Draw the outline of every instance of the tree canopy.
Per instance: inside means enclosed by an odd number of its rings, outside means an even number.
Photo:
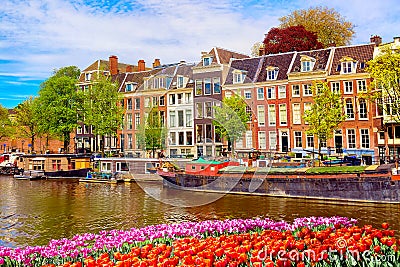
[[[309,50],[318,49],[323,47],[321,43],[317,41],[317,35],[305,29],[304,26],[291,26],[286,28],[272,28],[267,34],[263,42],[265,54],[272,54],[288,52],[293,51],[304,51]]]
[[[386,114],[391,115],[393,120],[400,122],[400,85],[399,81],[400,77],[400,53],[396,52],[388,47],[381,50],[381,53],[376,57],[368,62],[366,70],[368,71],[373,79],[369,89],[370,92],[367,95],[369,99],[376,100],[380,107],[384,110]]]
[[[281,23],[278,27],[285,28],[292,26],[302,25],[307,30],[315,33],[318,37],[318,41],[322,43],[324,47],[330,47],[333,43],[337,46],[349,45],[355,33],[353,24],[347,20],[332,8],[324,7],[313,7],[306,9],[296,10],[286,16],[279,18]]]
[[[239,95],[235,94],[229,97],[225,97],[222,102],[222,106],[214,106],[214,118],[213,123],[215,126],[215,131],[221,136],[226,138],[231,141],[232,147],[232,156],[234,153],[234,145],[236,140],[242,137],[247,128],[247,123],[250,119],[248,114],[246,112],[246,108],[247,104]]]
[[[4,108],[1,104],[0,106],[0,141],[4,138],[12,136],[14,132],[14,128],[12,127],[12,123],[9,117],[8,109]]]
[[[38,109],[40,115],[38,119],[45,132],[59,137],[64,143],[64,151],[67,152],[70,144],[70,133],[77,127],[77,111],[80,106],[80,99],[76,84],[77,84],[80,71],[76,66],[69,66],[54,71],[53,75],[41,84],[37,101]]]
[[[333,131],[347,118],[344,114],[342,101],[340,97],[340,94],[332,92],[327,83],[317,82],[313,84],[312,89],[314,97],[314,103],[311,105],[311,109],[304,112],[304,118],[305,122],[309,124],[309,127],[306,134],[314,135],[318,137],[319,141],[319,154],[321,154],[321,142],[325,142],[329,139],[333,137]]]
[[[82,111],[84,120],[83,122],[87,125],[91,125],[93,134],[101,136],[103,144],[104,142],[104,138],[114,136],[117,134],[117,130],[121,128],[123,121],[123,106],[120,104],[123,97],[122,93],[118,92],[118,84],[112,81],[110,76],[107,76],[100,74],[93,80],[93,83],[83,94],[84,99],[82,107]],[[101,145],[100,149],[104,154],[104,145]]]
[[[23,137],[30,138],[31,146],[32,151],[35,151],[35,140],[37,136],[41,133],[41,128],[39,122],[39,116],[40,112],[37,108],[36,101],[32,96],[26,100],[18,105],[15,110],[16,110],[16,123],[18,127],[19,136]]]

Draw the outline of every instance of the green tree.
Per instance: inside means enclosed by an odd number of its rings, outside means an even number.
[[[372,82],[365,97],[374,102],[378,103],[379,107],[392,117],[390,118],[395,121],[400,122],[400,85],[399,81],[400,77],[400,52],[390,49],[390,46],[382,49],[381,53],[376,57],[368,62],[366,70],[369,72],[372,79]]]
[[[120,103],[124,96],[118,90],[118,82],[113,82],[111,76],[106,76],[99,73],[89,88],[89,89],[83,93],[84,101],[83,99],[82,111],[85,125],[91,125],[92,127],[93,134],[100,136],[102,141],[100,145],[100,150],[104,156],[104,144],[105,138],[110,138],[117,135],[117,130],[120,129],[123,122],[123,107]]]
[[[215,125],[215,129],[216,133],[223,137],[227,138],[231,143],[232,156],[234,153],[234,145],[236,140],[242,137],[248,126],[247,124],[250,119],[248,114],[246,112],[246,108],[247,104],[239,95],[234,94],[230,97],[225,97],[222,102],[222,106],[214,106],[214,115],[213,124]]]
[[[37,101],[37,106],[39,115],[38,119],[43,131],[51,135],[56,136],[62,140],[64,144],[64,151],[68,153],[70,141],[70,133],[77,127],[77,111],[80,106],[80,97],[76,85],[81,71],[75,66],[68,66],[54,71],[53,75],[41,84]]]
[[[287,28],[287,27],[300,25],[304,26],[306,30],[316,33],[318,37],[318,41],[322,43],[324,47],[328,47],[334,44],[338,46],[349,45],[354,35],[354,25],[348,21],[332,8],[324,7],[312,7],[307,9],[296,10],[286,16],[279,18],[280,22],[279,28]]]
[[[318,149],[318,153],[321,158],[321,143],[324,142],[333,137],[333,131],[347,118],[344,114],[342,101],[340,97],[340,94],[332,92],[327,83],[317,82],[313,84],[312,89],[314,97],[314,102],[311,106],[311,109],[304,112],[304,121],[310,125],[307,131],[307,134],[313,135],[318,137],[319,141]]]
[[[14,134],[14,128],[12,123],[9,117],[9,114],[8,109],[4,108],[1,104],[0,106],[0,141],[5,138],[10,137]]]
[[[18,131],[19,136],[26,138],[30,138],[31,148],[34,152],[35,148],[35,139],[39,136],[41,132],[41,128],[39,123],[38,116],[39,112],[37,110],[36,102],[35,98],[31,97],[26,100],[18,105],[15,110],[16,110],[16,123]]]
[[[153,159],[155,157],[155,153],[157,149],[163,149],[165,146],[167,130],[165,126],[163,125],[161,117],[157,107],[152,107],[149,113],[146,117],[144,122],[139,125],[137,135],[139,145],[146,150],[151,150]]]

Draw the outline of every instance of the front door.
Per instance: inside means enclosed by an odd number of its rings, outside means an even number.
[[[287,133],[282,133],[281,142],[282,152],[288,152],[289,150],[288,142],[288,138]],[[287,135],[284,135],[285,134]]]
[[[342,146],[343,148],[343,139],[341,135],[335,135],[335,145],[336,153],[343,153]]]

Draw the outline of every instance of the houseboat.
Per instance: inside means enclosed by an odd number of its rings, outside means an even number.
[[[102,183],[115,184],[119,183],[124,182],[124,179],[121,177],[117,175],[110,173],[100,172],[88,171],[86,177],[84,178],[79,179],[79,182],[88,183]]]
[[[9,175],[22,174],[23,170],[22,168],[18,168],[18,163],[22,154],[19,154],[13,153],[11,154],[4,154],[0,155],[0,174],[5,175]]]
[[[252,167],[240,166],[236,163],[199,160],[186,165],[185,171],[175,171],[171,169],[161,169],[157,172],[163,179],[163,186],[177,189],[207,192],[233,193],[272,196],[306,198],[329,200],[393,203],[400,203],[400,177],[392,174],[392,165],[352,166],[326,167],[299,167],[295,168],[279,167]]]
[[[18,162],[18,167],[26,171],[43,171],[45,176],[48,178],[54,178],[58,177],[69,178],[79,178],[86,177],[87,172],[91,170],[91,160],[90,155],[78,154],[29,154],[20,156],[20,160]]]

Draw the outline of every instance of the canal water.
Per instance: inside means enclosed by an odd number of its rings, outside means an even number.
[[[283,220],[290,221],[297,217],[314,216],[344,216],[357,219],[361,225],[368,224],[379,226],[384,221],[389,222],[398,234],[400,230],[400,204],[381,204],[337,202],[287,198],[226,194],[219,194],[187,192],[163,187],[161,182],[145,182],[113,185],[107,184],[90,184],[80,183],[74,179],[61,179],[30,181],[16,180],[8,176],[0,176],[0,245],[13,247],[24,246],[45,245],[52,239],[70,238],[76,234],[88,232],[97,233],[102,230],[139,228],[148,225],[164,223],[173,223],[185,221],[199,221],[212,219],[268,217],[275,220]]]

